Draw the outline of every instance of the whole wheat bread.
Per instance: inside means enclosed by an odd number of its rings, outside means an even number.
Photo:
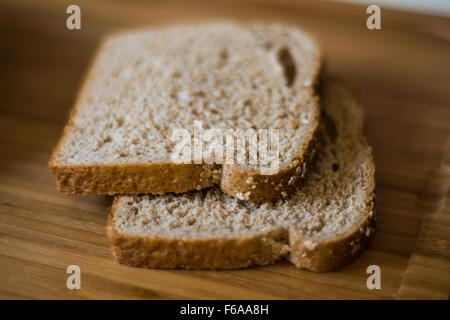
[[[287,195],[297,188],[311,164],[316,148],[320,111],[314,89],[320,65],[319,48],[310,37],[296,28],[277,25],[241,25],[224,23],[136,31],[115,35],[105,41],[86,80],[67,127],[49,162],[49,167],[56,180],[59,191],[69,194],[81,193],[118,194],[158,194],[170,192],[178,193],[220,185],[223,191],[235,197],[253,201],[273,201]],[[170,157],[174,147],[170,137],[176,128],[187,128],[191,133],[195,119],[202,121],[204,128],[262,129],[279,128],[280,163],[278,170],[269,175],[261,174],[256,165],[173,163]]]
[[[288,198],[271,203],[258,203],[238,200],[223,193],[217,188],[191,192],[181,195],[169,194],[158,196],[117,196],[114,201],[107,227],[113,254],[118,262],[131,266],[155,268],[239,268],[253,265],[267,265],[286,257],[298,267],[318,271],[333,270],[354,259],[366,245],[372,230],[374,218],[374,166],[371,151],[363,134],[362,111],[351,91],[338,82],[327,80],[323,85],[323,119],[321,128],[324,144],[318,152],[318,157],[302,188]]]

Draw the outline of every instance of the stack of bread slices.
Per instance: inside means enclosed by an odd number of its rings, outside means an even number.
[[[374,166],[371,152],[363,133],[362,110],[351,91],[338,81],[319,76],[321,57],[317,43],[307,34],[295,27],[270,24],[242,25],[230,22],[133,31],[113,35],[104,41],[90,70],[69,122],[48,164],[60,191],[67,194],[106,194],[115,196],[107,227],[112,253],[118,262],[131,266],[153,268],[224,269],[271,264],[286,258],[298,267],[316,271],[331,271],[352,260],[364,249],[373,230],[374,212]],[[219,133],[223,149],[208,148],[207,140],[196,140],[195,129]],[[273,136],[256,135],[257,146],[265,139],[273,157],[263,162],[264,149],[251,149],[254,136],[247,132],[270,132]],[[177,131],[192,134],[193,140],[184,140],[183,149],[173,137]],[[236,162],[237,145],[245,149]],[[185,152],[180,162],[180,150]]]

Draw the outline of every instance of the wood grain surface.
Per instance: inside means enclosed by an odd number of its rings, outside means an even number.
[[[419,298],[448,299],[450,286],[450,201],[447,197],[450,177],[450,62],[450,19],[382,10],[382,30],[369,31],[365,25],[365,7],[317,1],[228,0],[218,1],[75,1],[82,9],[82,30],[70,31],[66,28],[66,8],[72,1],[46,1],[0,0],[0,299],[108,299],[153,298],[302,299],[329,298],[370,299]],[[104,196],[65,196],[58,193],[46,165],[52,150],[60,136],[90,60],[101,37],[113,31],[127,27],[211,20],[279,21],[301,25],[318,38],[325,52],[326,73],[344,79],[355,91],[366,109],[368,138],[373,146],[377,171],[377,225],[369,249],[356,261],[335,272],[315,273],[297,269],[286,262],[270,266],[231,271],[144,270],[120,266],[111,257],[105,232],[106,218],[112,199]],[[381,290],[369,290],[366,285],[368,266],[374,264],[381,267]],[[68,290],[66,267],[77,264],[81,269],[81,290]]]

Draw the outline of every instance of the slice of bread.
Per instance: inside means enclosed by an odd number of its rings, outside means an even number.
[[[320,116],[320,110],[314,89],[320,65],[319,49],[314,40],[297,28],[277,25],[255,25],[247,26],[223,23],[137,31],[115,35],[105,41],[85,83],[66,129],[49,162],[49,167],[56,180],[59,191],[69,194],[140,194],[145,193],[158,194],[170,192],[179,193],[219,185],[224,192],[241,199],[264,202],[276,200],[295,190],[308,170],[315,153]],[[171,138],[175,130],[182,128],[193,134],[195,120],[202,121],[202,129],[279,129],[279,167],[268,175],[262,173],[260,164],[250,164],[248,154],[245,163],[233,164],[210,163],[201,158],[200,162],[174,163],[172,157],[176,146]]]
[[[306,179],[302,188],[288,198],[270,203],[257,203],[238,200],[222,193],[218,188],[191,192],[181,195],[168,194],[159,196],[119,196],[115,198],[108,222],[107,230],[113,253],[118,262],[131,266],[155,268],[239,268],[253,265],[267,265],[287,256],[297,267],[318,271],[327,271],[335,269],[355,258],[367,244],[374,223],[374,165],[370,148],[363,134],[362,111],[354,96],[344,85],[327,79],[323,85],[323,123],[321,130],[324,142],[312,171]]]

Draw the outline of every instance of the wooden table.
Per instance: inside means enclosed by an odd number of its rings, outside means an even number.
[[[255,299],[300,298],[352,298],[359,299],[424,298],[448,299],[450,286],[450,200],[446,198],[450,176],[450,19],[382,10],[382,30],[367,30],[365,7],[315,1],[197,1],[188,4],[184,1],[75,1],[82,9],[82,30],[70,31],[66,28],[66,7],[73,1],[46,1],[0,0],[0,298],[76,299],[83,298],[251,298]],[[111,257],[105,232],[106,219],[112,198],[101,196],[66,196],[58,193],[47,167],[49,156],[61,133],[89,62],[101,36],[123,27],[210,20],[214,19],[280,21],[302,25],[318,38],[326,52],[326,73],[342,78],[355,89],[367,112],[367,132],[374,151],[377,168],[377,227],[369,248],[358,260],[335,272],[321,274],[300,270],[285,262],[271,266],[232,271],[143,270],[118,265]],[[382,287],[379,291],[366,288],[367,266],[380,265]],[[81,267],[81,290],[68,290],[66,268],[73,264]]]

